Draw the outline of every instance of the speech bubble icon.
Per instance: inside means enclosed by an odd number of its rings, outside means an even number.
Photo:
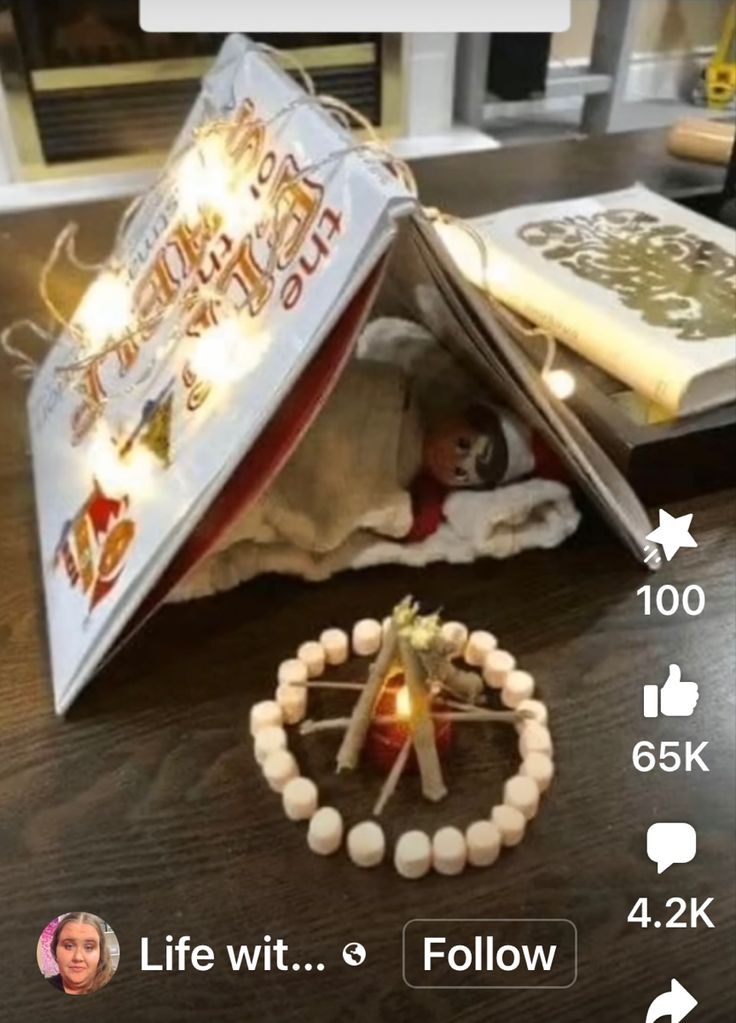
[[[682,822],[660,822],[650,826],[647,833],[647,852],[649,859],[657,865],[657,873],[661,874],[675,863],[690,863],[695,857],[697,845],[696,831],[690,824]]]

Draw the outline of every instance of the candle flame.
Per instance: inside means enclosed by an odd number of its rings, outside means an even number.
[[[397,716],[409,718],[411,714],[411,701],[408,686],[404,685],[397,690],[395,706]]]

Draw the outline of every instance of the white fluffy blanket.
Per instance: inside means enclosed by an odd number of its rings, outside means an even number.
[[[225,590],[267,571],[290,574],[317,581],[343,570],[393,562],[419,566],[435,561],[468,562],[484,556],[503,558],[532,547],[556,547],[576,530],[580,516],[565,485],[537,478],[511,484],[492,491],[454,490],[444,502],[445,521],[434,534],[419,543],[400,543],[412,525],[411,497],[408,488],[421,463],[422,424],[431,413],[426,407],[436,393],[446,402],[451,382],[469,399],[474,384],[463,377],[425,329],[397,320],[378,320],[369,326],[358,345],[359,360],[348,368],[320,414],[266,494],[242,515],[217,546],[173,591],[169,600],[185,600]]]

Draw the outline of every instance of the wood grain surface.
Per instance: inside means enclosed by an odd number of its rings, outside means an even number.
[[[653,579],[642,572],[589,510],[579,534],[559,550],[464,566],[380,569],[345,574],[318,586],[268,576],[215,599],[164,609],[90,685],[65,720],[54,719],[49,683],[22,389],[3,367],[0,412],[0,636],[0,956],[6,976],[0,1018],[8,1023],[105,1020],[109,1023],[240,1023],[273,1019],[282,1023],[484,1023],[490,1019],[539,1023],[643,1023],[649,1003],[676,978],[700,1000],[691,1023],[727,1023],[734,1007],[734,618],[736,611],[733,493],[720,493],[689,502],[698,549],[682,552]],[[473,626],[489,627],[536,677],[550,709],[559,774],[523,844],[488,869],[413,883],[400,880],[390,865],[362,873],[342,856],[323,860],[307,852],[304,826],[288,822],[254,765],[247,729],[249,705],[273,692],[276,665],[328,624],[347,626],[360,615],[381,615],[407,591]],[[462,213],[644,181],[668,190],[712,184],[715,178],[665,157],[662,134],[557,144],[417,164],[424,199]],[[402,983],[401,927],[413,917],[569,917],[579,930],[579,977],[572,989],[557,991],[416,991]],[[36,939],[51,917],[77,908],[96,912],[112,924],[122,945],[120,971],[106,990],[73,1003],[43,982],[35,962]],[[410,778],[385,814],[389,835],[413,822],[467,822],[489,811],[513,765],[513,743],[499,730],[460,735],[448,777],[452,796],[432,811],[418,805]],[[71,215],[80,218],[89,254],[105,252],[117,205],[0,217],[0,317],[29,312],[36,273],[54,233]],[[707,741],[708,773],[638,775],[631,765],[632,746],[643,738]],[[666,897],[714,897],[714,930],[643,930],[626,920],[637,898],[647,895],[662,920]],[[672,661],[702,688],[693,719],[643,721],[642,683],[663,682]],[[258,942],[267,934],[290,944],[289,958],[326,964],[325,973],[231,973],[224,946]],[[644,854],[646,828],[655,821],[690,821],[699,831],[697,860],[659,876]],[[167,933],[214,947],[217,961],[211,973],[142,973],[139,939],[149,937],[152,956],[160,955]],[[707,601],[701,618],[645,616],[636,590],[646,582],[703,586]],[[325,794],[358,818],[370,801],[364,785],[325,776]],[[317,736],[300,746],[309,770],[327,769],[336,740]],[[341,947],[353,939],[365,944],[369,957],[360,969],[343,964]]]

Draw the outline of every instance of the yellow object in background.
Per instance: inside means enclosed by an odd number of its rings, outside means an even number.
[[[708,105],[713,108],[721,108],[729,105],[736,95],[736,4],[731,4],[727,12],[716,52],[706,69],[705,76],[706,94]]]

